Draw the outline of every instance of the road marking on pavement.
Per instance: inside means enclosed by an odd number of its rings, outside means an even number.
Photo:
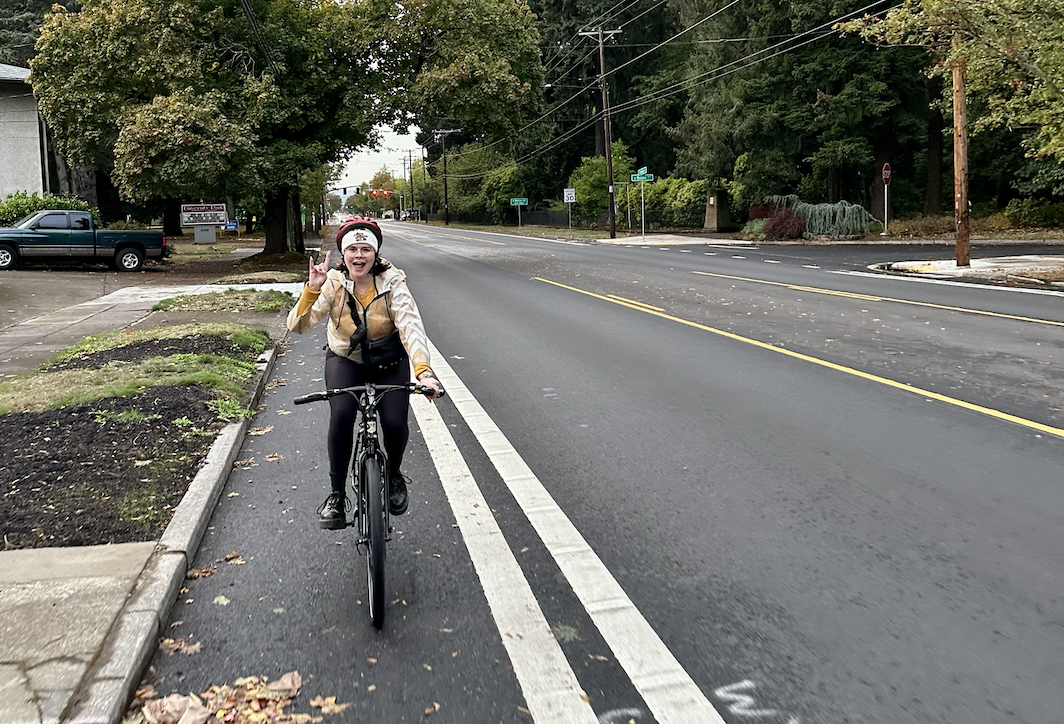
[[[968,282],[956,281],[945,279],[933,279],[915,276],[854,271],[850,270],[832,270],[827,273],[882,279],[886,278],[896,281],[900,281],[963,287],[971,289],[973,285]],[[1002,286],[998,285],[987,285],[982,288],[996,291],[1064,297],[1064,291]]]
[[[610,298],[615,299],[640,306],[645,308],[657,311],[664,311],[664,308],[653,306],[645,303],[611,294],[612,295],[608,295]]]
[[[436,235],[440,238],[452,238],[472,240],[478,242],[499,245],[508,245],[504,242],[477,238],[458,234],[446,233]],[[401,232],[389,229],[391,233],[405,240],[415,243],[422,243],[410,238],[404,235],[412,232],[405,230]],[[418,229],[418,232],[428,234],[429,233]],[[429,244],[421,244],[424,246],[433,246]]]
[[[817,265],[805,264],[802,265],[803,268],[816,269],[820,269],[821,267]]]
[[[596,715],[543,614],[534,594],[438,409],[422,396],[412,395],[411,403],[418,423],[466,545],[533,720],[542,724],[565,722],[596,724]],[[434,368],[451,396],[469,394],[433,346]]]
[[[873,295],[867,295],[823,288],[818,288],[773,281],[698,271],[691,273],[706,276],[782,287],[788,289],[858,299],[863,301],[884,302],[890,302],[991,317],[1055,326],[1064,327],[1064,322],[1000,313],[968,308]]]
[[[633,309],[767,350],[801,360],[927,398],[1058,437],[1064,438],[1064,429],[1054,427],[1016,416],[997,410],[961,400],[859,370],[726,331],[622,301],[536,276],[535,280]]]
[[[723,719],[658,636],[580,533],[487,413],[464,385],[444,358],[430,342],[433,367],[455,405],[567,580],[569,584],[655,718],[660,724],[725,724]],[[495,523],[486,507],[482,503],[478,520]],[[609,301],[653,314],[660,314],[649,309],[617,300]],[[484,537],[475,527],[471,532]]]

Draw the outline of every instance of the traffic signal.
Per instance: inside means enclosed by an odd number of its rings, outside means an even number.
[[[385,189],[384,191],[384,195],[385,197],[389,197],[390,195],[390,190]]]
[[[372,195],[375,199],[378,195],[378,191],[377,189],[373,189],[372,191]]]

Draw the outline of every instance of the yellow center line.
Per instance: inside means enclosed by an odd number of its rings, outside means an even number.
[[[664,308],[654,306],[637,301],[610,294],[609,298],[632,304],[634,304],[647,309],[664,312]]]
[[[828,289],[804,286],[766,280],[713,273],[698,271],[693,271],[694,274],[724,279],[776,286],[794,290],[858,299],[866,301],[876,301],[891,302],[992,317],[1055,326],[1064,327],[1064,322],[1027,317],[954,306],[922,302],[910,300],[860,294]]]
[[[808,355],[783,348],[733,333],[660,312],[641,304],[631,303],[574,287],[540,277],[534,277],[539,281],[572,291],[626,307],[757,347],[890,387],[1018,425],[1064,439],[1064,429],[1054,427],[954,398]]]

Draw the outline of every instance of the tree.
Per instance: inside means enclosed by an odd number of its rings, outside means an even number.
[[[0,0],[0,63],[26,67],[34,54],[34,47],[38,34],[38,29],[42,23],[47,12],[54,4],[53,0]],[[62,5],[71,6],[73,2],[61,2]]]
[[[580,165],[570,177],[568,185],[576,190],[577,207],[584,216],[592,219],[602,210],[608,208],[609,200],[605,157],[584,157]],[[623,142],[617,141],[612,144],[612,162],[615,179],[627,179],[632,175],[634,160],[628,153],[628,148]]]
[[[931,70],[943,71],[959,60],[965,64],[969,91],[986,99],[986,112],[976,119],[975,130],[996,126],[1031,127],[1037,130],[1029,142],[1031,151],[1040,156],[1054,155],[1064,158],[1064,0],[993,0],[986,2],[958,2],[954,0],[907,0],[889,11],[882,17],[870,17],[842,25],[844,29],[858,32],[864,37],[881,45],[917,44],[935,52],[940,60]]]
[[[697,28],[703,41],[686,61],[685,76],[694,80],[682,119],[670,132],[679,143],[676,171],[690,178],[728,180],[740,210],[772,194],[797,193],[810,202],[847,200],[882,209],[882,184],[877,183],[880,166],[889,160],[898,170],[890,190],[894,206],[918,207],[918,158],[926,142],[928,107],[927,79],[922,74],[927,55],[919,49],[903,48],[878,51],[853,38],[824,35],[832,19],[852,9],[853,3],[799,1],[780,5],[771,0],[755,0],[724,12]],[[693,24],[706,15],[700,3],[684,3],[680,11],[685,24]],[[799,45],[817,35],[796,35],[820,27],[820,37],[814,43]]]
[[[537,38],[530,14],[500,0],[463,0],[457,3],[425,2],[426,14],[382,0],[355,3],[285,0],[174,0],[165,4],[141,0],[87,0],[78,13],[56,8],[43,26],[31,77],[45,117],[55,131],[60,151],[71,160],[99,165],[112,174],[122,192],[133,199],[177,195],[196,197],[258,195],[264,197],[267,253],[298,249],[291,219],[291,199],[301,173],[339,160],[375,140],[374,129],[382,123],[404,123],[420,112],[454,112],[482,129],[514,124],[531,102],[538,63],[522,46],[534,48]],[[460,30],[445,24],[457,21],[455,6],[468,13]],[[512,52],[516,62],[502,62]],[[485,33],[473,42],[472,32]]]

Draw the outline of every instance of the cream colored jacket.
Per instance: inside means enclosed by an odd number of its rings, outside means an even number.
[[[348,302],[349,295],[359,315],[366,320],[369,339],[376,340],[387,336],[398,330],[404,347],[414,366],[415,377],[431,367],[427,336],[416,304],[407,286],[405,271],[391,266],[373,279],[377,292],[373,300],[364,308],[355,297],[353,283],[337,269],[330,270],[320,291],[316,292],[305,286],[295,307],[290,312],[287,319],[287,329],[297,333],[305,333],[325,317],[329,318],[327,333],[328,346],[335,354],[346,357],[357,363],[362,363],[361,344],[350,349],[350,339],[356,330],[356,323],[352,316]]]

